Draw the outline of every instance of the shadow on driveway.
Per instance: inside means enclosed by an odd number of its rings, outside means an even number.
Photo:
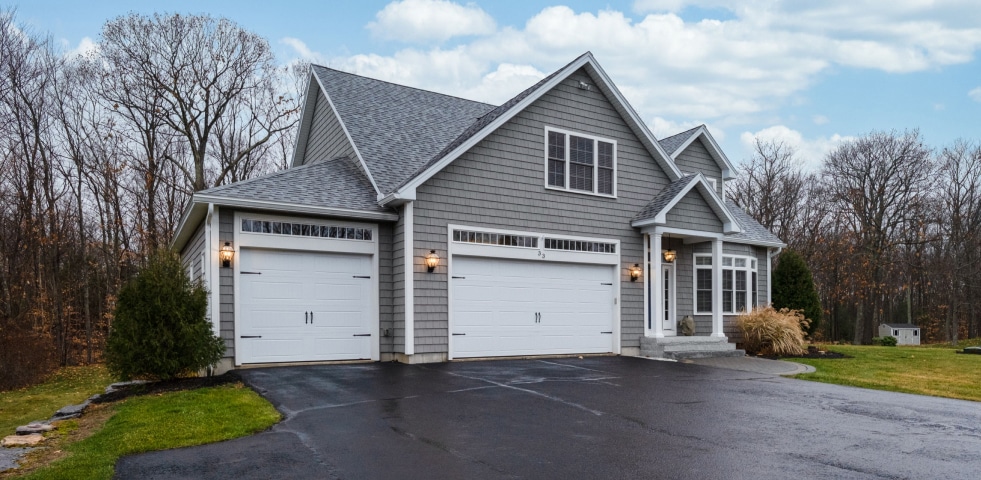
[[[968,478],[981,469],[981,411],[976,403],[828,385],[747,372],[626,357],[589,357],[582,359],[507,360],[415,365],[388,363],[270,368],[241,371],[242,378],[283,412],[285,419],[268,431],[253,436],[205,446],[150,453],[122,458],[116,466],[116,478],[174,479],[178,478],[233,479],[340,478],[346,479],[521,478],[648,478],[695,479],[718,478]]]

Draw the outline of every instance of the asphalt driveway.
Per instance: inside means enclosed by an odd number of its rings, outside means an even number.
[[[242,371],[243,378],[283,412],[286,419],[265,433],[218,444],[125,457],[116,465],[117,478],[173,479],[178,478],[333,478],[356,479],[511,478],[750,479],[773,478],[975,478],[981,469],[981,407],[978,403],[842,387],[724,369],[623,357],[468,362],[420,365],[386,363],[273,368]]]

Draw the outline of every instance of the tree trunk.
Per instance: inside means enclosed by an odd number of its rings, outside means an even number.
[[[861,345],[863,341],[864,323],[863,313],[864,307],[864,302],[860,300],[857,304],[856,308],[855,321],[855,330],[853,338],[853,344],[857,345]]]

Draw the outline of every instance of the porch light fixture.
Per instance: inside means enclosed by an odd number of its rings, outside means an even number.
[[[642,270],[639,264],[635,264],[635,265],[629,268],[630,278],[631,282],[635,282],[639,278],[640,278],[642,274]]]
[[[219,255],[222,268],[229,268],[234,255],[234,249],[231,245],[227,240],[220,249]]]
[[[674,250],[664,250],[663,253],[663,258],[665,262],[670,263],[674,262],[677,256],[677,252]]]
[[[425,263],[427,267],[427,271],[430,273],[434,272],[435,269],[439,264],[440,257],[436,254],[435,250],[431,250],[429,254],[425,258]]]

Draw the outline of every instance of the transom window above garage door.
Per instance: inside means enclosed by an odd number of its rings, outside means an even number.
[[[327,238],[372,241],[373,236],[372,229],[368,228],[351,227],[336,225],[292,222],[251,219],[242,219],[241,232],[280,235]]]
[[[544,240],[545,249],[584,252],[603,253],[616,254],[616,244],[612,243],[551,238],[546,237]]]
[[[530,236],[511,234],[485,232],[456,229],[453,232],[453,238],[454,242],[469,243],[487,245],[512,246],[517,247],[538,248],[538,244],[539,238],[535,236]]]
[[[616,196],[616,141],[585,134],[546,127],[546,188],[605,196]]]

